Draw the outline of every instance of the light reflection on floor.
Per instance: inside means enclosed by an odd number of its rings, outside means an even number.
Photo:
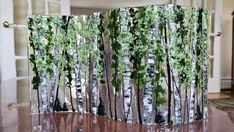
[[[206,120],[193,123],[187,125],[167,126],[148,126],[133,124],[128,124],[98,116],[95,116],[91,114],[80,115],[80,114],[71,112],[63,113],[64,112],[59,113],[36,115],[31,115],[29,99],[29,89],[27,86],[28,83],[27,80],[21,80],[17,81],[15,80],[11,80],[1,86],[0,95],[0,107],[1,105],[0,114],[0,131],[7,132],[32,132],[30,131],[39,132],[43,131],[48,132],[85,132],[147,132],[171,131],[182,132],[201,132],[205,131],[216,132],[220,132],[224,131],[228,132],[234,130],[234,122],[233,124],[234,116],[234,112],[227,113],[214,108],[209,108],[209,112],[208,121]]]

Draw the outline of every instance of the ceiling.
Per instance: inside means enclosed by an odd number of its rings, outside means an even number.
[[[71,0],[71,6],[74,7],[90,8],[103,9],[119,8],[122,7],[134,7],[147,5],[154,4],[165,4],[169,3],[170,0]]]

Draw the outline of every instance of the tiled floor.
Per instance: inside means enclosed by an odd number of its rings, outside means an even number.
[[[173,131],[180,132],[233,132],[234,128],[234,112],[224,112],[212,107],[209,108],[209,114],[208,118],[209,119],[186,125],[168,126],[148,126],[133,124],[128,124],[117,121],[114,121],[110,119],[106,119],[105,117],[96,116],[89,114],[81,115],[77,113],[70,113],[72,112],[62,113],[45,114],[37,115],[31,115],[29,99],[29,89],[27,85],[28,84],[27,80],[22,80],[18,81],[12,80],[4,83],[0,89],[0,132],[43,132],[83,132],[126,132],[157,132],[162,131],[169,132]],[[209,94],[209,98],[232,98],[231,94],[225,93],[220,94]]]

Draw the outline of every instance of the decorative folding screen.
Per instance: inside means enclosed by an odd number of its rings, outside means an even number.
[[[180,124],[192,122],[207,117],[207,77],[208,53],[207,49],[208,43],[208,13],[205,9],[191,8],[186,8],[179,6],[166,5],[160,6],[153,5],[139,8],[122,8],[103,13],[94,13],[89,16],[33,16],[29,18],[28,25],[30,32],[29,40],[32,51],[30,55],[30,61],[32,65],[33,72],[31,97],[33,113],[41,112],[70,111],[84,113],[92,113],[96,115],[102,115],[117,120],[129,123],[154,124]]]

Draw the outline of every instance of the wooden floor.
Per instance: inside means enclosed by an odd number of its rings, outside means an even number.
[[[209,93],[208,95],[208,99],[212,99],[225,98],[234,98],[234,94],[233,96],[230,92],[223,92],[219,93]]]
[[[161,131],[170,132],[234,132],[234,111],[228,112],[228,113],[220,110],[213,107],[209,106],[209,112],[208,119],[184,125],[177,125],[173,126],[169,125],[165,126],[149,126],[134,124],[129,124],[118,121],[111,120],[104,117],[92,115],[92,114],[81,114],[70,112],[45,114],[41,114],[31,115],[29,100],[30,100],[29,94],[28,81],[26,80],[12,80],[8,82],[1,85],[0,90],[0,132],[157,132]],[[225,92],[218,94],[208,94],[208,99],[221,98],[234,98],[230,93]]]

